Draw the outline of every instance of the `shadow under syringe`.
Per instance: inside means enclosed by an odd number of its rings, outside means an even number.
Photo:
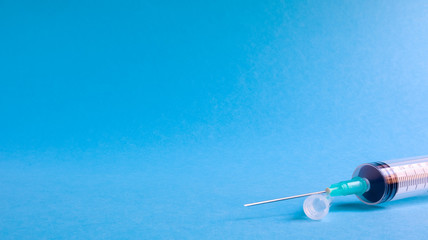
[[[421,196],[417,196],[384,203],[377,205],[367,205],[363,203],[358,201],[346,202],[333,202],[330,209],[330,214],[336,214],[342,212],[366,212],[383,211],[387,210],[390,211],[394,211],[394,209],[403,208],[413,207],[418,206],[428,206],[428,195],[423,195]],[[307,217],[303,211],[295,212],[291,217],[291,220],[312,221]],[[290,218],[286,219],[290,220]]]

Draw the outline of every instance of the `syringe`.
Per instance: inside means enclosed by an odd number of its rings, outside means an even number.
[[[354,194],[363,202],[369,205],[373,205],[385,202],[417,195],[428,192],[428,156],[420,157],[408,159],[380,162],[375,162],[363,164],[357,167],[354,172],[351,180],[344,181],[333,184],[323,191],[292,196],[259,202],[247,204],[243,206],[251,206],[296,198],[300,197],[311,196],[305,200],[304,209],[307,216],[313,219],[319,219],[323,217],[328,213],[332,198],[336,196],[342,196]]]

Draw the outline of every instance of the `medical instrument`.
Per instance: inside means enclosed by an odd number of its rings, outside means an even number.
[[[355,194],[362,202],[369,205],[373,205],[399,199],[413,196],[423,194],[428,192],[428,156],[414,158],[380,162],[365,163],[356,168],[350,180],[342,181],[331,185],[323,191],[298,195],[282,198],[247,204],[243,206],[252,206],[308,196],[304,204],[304,210],[307,216],[312,219],[319,220],[328,213],[333,197],[349,195]]]

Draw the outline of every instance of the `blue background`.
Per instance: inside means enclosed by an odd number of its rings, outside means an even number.
[[[400,239],[407,238],[424,239],[428,225],[428,197],[421,197],[375,206],[366,206],[352,196],[337,199],[328,216],[320,222],[308,221],[302,210],[302,199],[245,209],[243,203],[321,190],[333,182],[348,179],[359,163],[428,154],[428,6],[426,1],[165,1],[1,1],[0,7],[0,239],[7,239],[257,239],[340,238],[344,239],[379,238]]]

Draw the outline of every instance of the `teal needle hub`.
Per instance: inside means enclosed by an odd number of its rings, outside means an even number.
[[[326,188],[326,193],[333,197],[336,196],[342,196],[356,194],[356,195],[360,195],[368,191],[370,186],[368,180],[364,178],[359,177],[355,177],[350,180],[344,181],[343,181],[333,184],[330,187]]]

